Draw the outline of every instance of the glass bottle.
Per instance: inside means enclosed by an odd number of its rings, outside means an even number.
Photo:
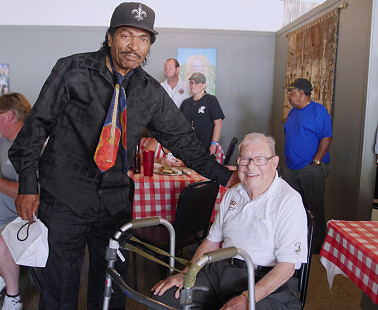
[[[133,166],[133,173],[136,174],[140,174],[141,170],[141,166],[140,149],[140,143],[138,143],[136,147],[135,152]]]

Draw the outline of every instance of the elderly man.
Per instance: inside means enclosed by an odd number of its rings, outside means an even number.
[[[307,218],[300,195],[284,181],[277,176],[276,169],[280,158],[275,155],[274,138],[258,133],[247,134],[239,147],[238,166],[238,172],[241,183],[228,191],[222,201],[219,211],[206,239],[200,246],[193,257],[192,262],[197,261],[206,252],[232,246],[245,250],[251,256],[256,268],[255,274],[256,278],[255,297],[256,309],[301,309],[298,294],[298,279],[294,277],[295,269],[299,269],[302,262],[306,262],[307,244]],[[209,292],[198,291],[194,293],[193,301],[199,306],[195,309],[248,309],[247,274],[245,261],[235,258],[206,265],[197,275],[196,285],[209,287]],[[183,284],[182,274],[178,274],[161,281],[152,288],[155,299],[179,309],[179,290]]]
[[[288,101],[293,107],[290,111],[284,126],[285,138],[285,154],[284,179],[295,189],[301,194],[303,201],[305,207],[311,211],[315,219],[314,233],[312,247],[312,253],[319,254],[326,235],[326,226],[324,204],[325,180],[329,173],[330,156],[328,151],[332,140],[332,125],[330,116],[324,106],[311,100],[312,85],[307,79],[299,78],[292,83],[284,87],[288,89],[287,93]]]
[[[175,59],[171,58],[166,60],[164,67],[164,75],[166,79],[165,81],[161,83],[161,84],[175,103],[178,109],[183,101],[191,96],[191,93],[188,84],[179,78],[180,67],[179,62]]]
[[[158,33],[154,29],[155,12],[143,3],[125,2],[115,7],[102,49],[96,52],[77,54],[59,60],[42,89],[39,97],[10,151],[10,158],[20,176],[19,194],[16,200],[17,213],[24,219],[32,220],[32,213],[38,211],[39,217],[49,229],[49,256],[43,275],[39,309],[77,309],[80,272],[86,246],[89,252],[89,271],[87,295],[87,309],[99,309],[102,305],[106,266],[105,250],[110,238],[117,229],[132,218],[132,208],[129,201],[130,182],[127,173],[143,129],[147,128],[160,143],[170,149],[175,156],[183,160],[187,166],[224,185],[230,180],[232,172],[217,163],[201,145],[190,125],[158,82],[141,68]],[[125,309],[125,295],[117,291],[112,297],[111,309]],[[44,152],[39,156],[46,137],[50,137]],[[41,187],[40,196],[38,192],[37,170]],[[121,264],[120,273],[125,273],[125,264]]]
[[[19,185],[18,180],[18,176],[8,158],[8,150],[17,136],[31,110],[31,105],[25,96],[19,93],[8,93],[0,96],[0,133],[2,138],[0,140],[0,229],[0,233],[8,223],[12,222],[17,216],[16,209],[14,203],[17,193]],[[19,292],[19,267],[15,262],[2,236],[0,234],[0,274],[4,279],[6,286],[6,295],[4,299],[2,309],[15,310],[23,309],[23,304]]]

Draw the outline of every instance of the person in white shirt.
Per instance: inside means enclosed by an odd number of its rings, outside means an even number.
[[[275,142],[273,138],[259,133],[253,133],[247,135],[239,146],[238,165],[238,173],[241,183],[236,185],[227,192],[221,203],[220,209],[207,237],[197,250],[192,259],[194,263],[207,252],[232,246],[245,250],[251,257],[255,266],[255,293],[256,309],[301,309],[301,305],[298,295],[298,278],[294,276],[296,271],[307,259],[307,218],[305,209],[300,195],[283,180],[279,177],[276,171],[279,159],[275,152]],[[193,296],[193,301],[196,305],[196,309],[248,309],[248,286],[246,264],[240,257],[230,259],[208,264],[197,274],[195,285],[209,287],[209,292],[197,291]],[[154,299],[176,308],[180,308],[178,297],[183,284],[183,274],[179,273],[157,283],[152,289]]]
[[[190,89],[188,83],[183,81],[179,77],[180,65],[176,59],[171,58],[166,60],[164,67],[164,75],[166,79],[165,81],[161,83],[161,84],[166,91],[175,103],[178,108],[181,106],[182,101],[190,97],[191,95]]]

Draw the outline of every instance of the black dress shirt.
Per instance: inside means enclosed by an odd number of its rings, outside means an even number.
[[[38,181],[42,187],[78,214],[84,212],[88,207],[99,205],[101,200],[113,215],[130,206],[128,201],[129,183],[128,177],[122,174],[121,156],[119,152],[115,166],[103,173],[96,166],[93,157],[113,93],[115,83],[112,74],[106,66],[105,55],[99,51],[74,55],[58,60],[42,89],[40,95],[23,127],[9,152],[9,157],[19,175],[19,194],[38,194]],[[139,66],[128,81],[124,83],[127,99],[127,135],[128,165],[132,162],[135,147],[140,140],[142,130],[146,127],[160,143],[170,149],[175,156],[183,160],[186,165],[204,176],[225,185],[232,174],[227,168],[218,164],[215,159],[200,143],[189,124],[160,84]],[[48,143],[42,155],[40,155],[43,144],[49,136]]]

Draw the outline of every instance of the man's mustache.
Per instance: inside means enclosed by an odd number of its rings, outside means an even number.
[[[122,54],[127,54],[125,55],[130,54],[132,54],[136,56],[140,59],[141,59],[141,56],[135,52],[134,51],[130,51],[128,52],[122,52]]]

